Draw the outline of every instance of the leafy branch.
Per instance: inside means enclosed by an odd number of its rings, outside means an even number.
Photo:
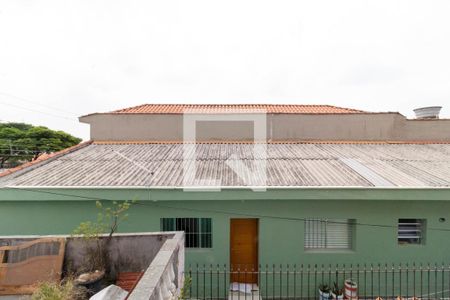
[[[107,263],[109,255],[107,249],[113,235],[118,229],[120,224],[128,218],[128,211],[132,205],[136,203],[136,200],[130,201],[113,201],[111,205],[106,206],[99,201],[96,201],[96,206],[99,211],[98,213],[96,222],[88,221],[80,223],[78,227],[73,231],[73,235],[81,235],[87,244],[86,249],[86,268],[94,270],[99,269],[107,269],[108,265]],[[107,239],[105,240],[100,239],[101,235],[107,233],[108,235]],[[95,247],[89,246],[89,241],[94,241]]]
[[[97,221],[95,222],[88,221],[80,223],[80,224],[73,232],[74,235],[81,235],[87,239],[99,238],[100,234],[108,233],[109,239],[117,231],[120,224],[127,219],[129,215],[127,212],[134,203],[138,202],[134,200],[131,201],[127,200],[122,202],[113,201],[111,206],[104,206],[100,201],[96,201],[96,207],[100,210],[97,216]]]

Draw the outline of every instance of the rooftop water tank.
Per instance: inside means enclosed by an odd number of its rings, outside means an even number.
[[[430,107],[425,107],[414,109],[415,114],[417,119],[437,119],[439,118],[439,114],[441,110],[442,107],[440,106],[428,106]]]

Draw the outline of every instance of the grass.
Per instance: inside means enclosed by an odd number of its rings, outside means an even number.
[[[72,300],[87,299],[84,292],[75,287],[72,280],[67,280],[63,283],[51,282],[41,282],[35,291],[32,295],[32,300]]]

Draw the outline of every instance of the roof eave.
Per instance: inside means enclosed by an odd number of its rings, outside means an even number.
[[[17,189],[106,189],[128,189],[151,190],[174,190],[197,191],[207,191],[234,190],[290,190],[301,190],[310,189],[327,190],[346,189],[350,190],[354,189],[363,190],[438,190],[450,190],[450,186],[222,186],[218,187],[214,186],[195,186],[191,187],[175,186],[6,186],[2,188]]]
[[[83,142],[73,146],[48,155],[42,159],[39,158],[33,161],[25,163],[14,168],[5,171],[0,173],[0,180],[5,180],[13,176],[13,175],[18,176],[39,167],[52,161],[60,157],[78,150],[90,145],[94,141],[88,140],[90,141]]]

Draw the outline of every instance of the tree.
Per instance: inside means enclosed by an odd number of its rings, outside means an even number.
[[[6,163],[13,165],[19,164],[23,162],[35,160],[41,155],[45,153],[49,154],[72,146],[77,144],[82,140],[62,131],[55,131],[42,126],[35,126],[23,123],[0,123],[0,169],[4,167]]]
[[[78,227],[73,232],[73,234],[82,238],[86,244],[85,249],[85,262],[84,269],[88,271],[101,270],[105,270],[109,275],[110,269],[108,265],[109,255],[108,249],[113,235],[117,231],[120,224],[128,218],[128,214],[127,212],[134,203],[138,202],[135,200],[127,201],[113,201],[112,204],[105,206],[100,201],[96,201],[96,206],[99,211],[97,215],[97,222],[88,221],[80,223]],[[105,239],[101,239],[101,236],[106,233],[108,234]],[[94,246],[90,245],[91,241]]]

